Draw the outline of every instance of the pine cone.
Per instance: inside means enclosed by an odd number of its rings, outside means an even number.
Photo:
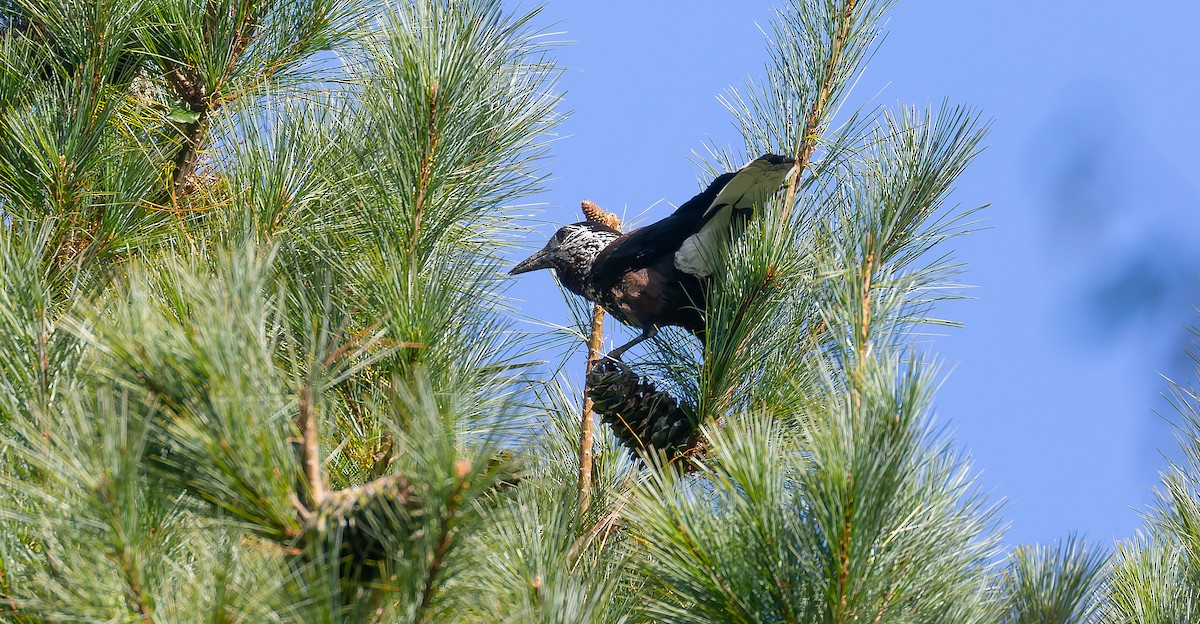
[[[695,415],[685,406],[681,406],[675,398],[665,391],[659,391],[648,379],[644,382],[633,372],[622,368],[610,360],[597,361],[589,370],[587,376],[588,396],[593,400],[593,409],[612,430],[619,441],[628,448],[635,451],[662,450],[670,460],[681,455],[696,443],[698,431]]]
[[[620,229],[620,219],[615,214],[605,211],[592,201],[584,199],[581,203],[581,209],[586,218],[590,221],[608,226],[619,231]]]

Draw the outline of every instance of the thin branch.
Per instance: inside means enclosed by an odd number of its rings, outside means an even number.
[[[862,369],[866,355],[871,319],[871,294],[873,274],[874,253],[871,249],[872,236],[868,234],[867,244],[868,252],[865,258],[862,273],[861,296],[862,300],[861,305],[862,309],[859,342],[859,368]]]
[[[861,278],[861,314],[857,350],[857,369],[854,396],[856,410],[861,409],[861,398],[863,379],[865,371],[871,320],[871,294],[874,265],[873,236],[868,233]]]
[[[322,505],[326,510],[339,508],[343,510],[336,512],[344,515],[349,513],[364,500],[386,496],[403,504],[408,502],[414,495],[410,484],[404,474],[392,473],[353,487],[330,491]]]
[[[783,208],[783,222],[788,221],[803,174],[815,149],[820,124],[825,114],[828,100],[833,89],[833,85],[837,75],[836,70],[849,37],[856,0],[847,0],[842,12],[838,27],[822,78],[821,87],[806,120],[800,150],[796,157],[796,172],[788,187]]]
[[[394,449],[394,444],[390,435],[384,432],[381,436],[377,449],[372,455],[372,467],[370,472],[372,479],[376,479],[382,476],[390,466],[392,461]]]
[[[836,610],[834,622],[843,622],[848,615],[848,610],[847,588],[851,572],[850,550],[851,546],[853,525],[852,521],[854,496],[852,474],[848,473],[846,477],[846,490],[849,500],[845,506],[843,532],[839,541],[839,558],[838,589],[840,600]]]
[[[598,536],[615,531],[621,512],[635,493],[631,491],[626,496],[622,496],[614,506],[612,512],[597,522],[587,531],[578,536],[568,549],[566,556],[568,562],[573,566],[586,547],[594,541]]]
[[[464,460],[459,460],[455,466],[458,482],[448,501],[446,511],[441,520],[439,536],[425,581],[420,604],[418,611],[421,615],[419,622],[426,622],[431,621],[426,612],[431,602],[436,589],[436,581],[439,573],[444,566],[445,559],[453,540],[452,532],[454,521],[458,514],[459,507],[470,483],[470,463]]]
[[[583,409],[581,419],[580,453],[578,486],[579,504],[579,515],[581,519],[589,507],[593,462],[594,430],[594,416],[593,403],[589,395],[588,388],[585,384]],[[604,307],[594,304],[589,340],[585,376],[599,358],[603,329]],[[604,224],[619,230],[621,222],[616,215],[605,211],[589,200],[582,200],[581,205],[582,212],[588,220]]]
[[[300,389],[300,396],[298,425],[301,432],[301,455],[309,503],[314,508],[320,505],[325,495],[323,483],[320,470],[321,464],[319,457],[318,438],[314,416],[312,410],[311,388],[306,385]]]
[[[856,371],[854,375],[852,395],[855,411],[861,418],[863,385],[866,372],[866,363],[871,317],[871,293],[874,265],[873,236],[868,234],[865,249],[861,277],[861,316],[858,337]],[[840,569],[838,577],[840,598],[840,608],[835,621],[842,621],[847,609],[847,585],[851,573],[849,552],[853,527],[853,506],[854,502],[853,475],[848,473],[846,477],[846,492],[849,499],[845,507],[843,532],[839,546]]]
[[[173,67],[166,74],[166,80],[174,95],[184,102],[189,110],[197,115],[196,119],[183,125],[182,130],[183,139],[172,165],[170,176],[169,198],[174,199],[180,195],[188,178],[194,170],[198,159],[201,146],[207,133],[209,117],[214,109],[204,78],[197,70],[178,63],[172,63]]]
[[[196,68],[173,62],[174,67],[167,75],[167,80],[176,96],[183,100],[191,111],[198,114],[197,119],[183,126],[183,142],[175,158],[171,175],[170,197],[175,198],[180,194],[197,163],[201,147],[206,136],[211,115],[223,105],[231,101],[230,97],[221,98],[220,94],[248,46],[260,36],[262,16],[246,10],[243,20],[237,26],[234,43],[220,75],[214,82],[212,92],[207,87],[205,78]],[[217,3],[209,3],[205,23],[206,39],[211,47],[215,36]]]
[[[115,493],[110,486],[110,475],[106,474],[101,476],[97,485],[97,492],[108,512],[108,519],[114,535],[117,539],[116,552],[109,555],[120,567],[125,586],[125,599],[129,607],[137,612],[142,624],[153,624],[154,619],[151,607],[152,602],[147,597],[141,587],[141,582],[127,542],[125,533],[120,522],[120,512]]]
[[[202,111],[196,121],[188,124],[184,127],[184,140],[174,161],[171,185],[172,198],[180,195],[188,178],[192,174],[199,159],[200,148],[207,130],[208,115],[207,111]]]
[[[434,160],[440,137],[438,130],[438,96],[439,84],[435,79],[427,89],[428,125],[428,130],[430,137],[427,148],[422,151],[417,193],[414,203],[414,218],[412,231],[410,235],[410,253],[414,253],[418,242],[424,205],[432,172]]]
[[[594,427],[595,422],[593,404],[588,392],[589,388],[585,385],[581,423],[578,489],[579,500],[578,511],[581,518],[587,512],[590,502],[591,477],[593,465]],[[588,354],[586,363],[585,376],[599,358],[603,329],[604,308],[598,304],[593,306],[593,313],[591,323],[591,330],[588,343]]]

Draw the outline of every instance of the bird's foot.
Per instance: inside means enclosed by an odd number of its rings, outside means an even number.
[[[618,365],[623,371],[629,371],[629,369],[621,360],[621,356],[630,348],[654,337],[659,331],[657,326],[650,325],[644,328],[641,335],[634,339],[610,351],[605,357]]]

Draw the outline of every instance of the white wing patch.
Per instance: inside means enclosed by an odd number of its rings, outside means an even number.
[[[685,240],[674,256],[674,264],[678,270],[700,277],[710,277],[719,266],[721,252],[724,241],[728,236],[729,222],[733,211],[728,209],[719,212],[698,232]]]
[[[748,209],[761,204],[774,193],[794,169],[794,164],[774,165],[764,158],[759,158],[746,165],[723,187],[705,213],[706,222],[698,232],[685,240],[674,256],[674,264],[678,270],[700,277],[708,278],[719,269],[721,254],[724,244],[730,235],[730,222],[735,211]]]

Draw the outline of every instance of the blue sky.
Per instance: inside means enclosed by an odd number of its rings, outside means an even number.
[[[850,105],[967,103],[993,121],[986,150],[960,180],[954,199],[967,207],[987,203],[985,230],[956,241],[973,299],[943,306],[941,313],[966,325],[930,340],[930,350],[944,359],[948,377],[936,396],[937,418],[948,423],[959,445],[971,454],[985,490],[1007,501],[1008,543],[1047,542],[1077,531],[1100,543],[1131,536],[1174,447],[1162,375],[1186,379],[1191,373],[1184,351],[1200,300],[1200,246],[1195,245],[1200,195],[1200,126],[1197,122],[1200,4],[1180,0],[1143,3],[1080,0],[984,2],[900,0],[889,16],[884,42],[850,98]],[[776,2],[549,2],[540,20],[571,42],[557,56],[571,70],[563,79],[569,117],[556,144],[542,219],[559,224],[577,221],[579,200],[589,198],[610,210],[657,219],[698,190],[692,155],[706,144],[741,146],[740,138],[716,96],[764,71],[766,26]],[[547,273],[524,275],[511,289],[526,314],[564,324],[568,313]]]

